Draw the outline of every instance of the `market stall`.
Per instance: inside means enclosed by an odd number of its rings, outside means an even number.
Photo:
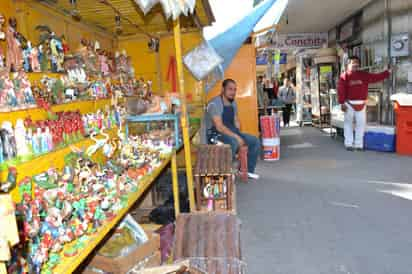
[[[212,18],[207,1],[189,1],[182,6],[155,8],[135,4],[130,1],[56,1],[3,1],[0,6],[5,41],[0,43],[0,122],[0,204],[9,211],[0,211],[1,216],[12,216],[5,222],[6,232],[0,232],[0,273],[71,273],[78,269],[101,242],[107,239],[136,202],[141,200],[158,175],[171,164],[172,171],[175,214],[179,213],[176,154],[181,149],[185,150],[190,206],[195,209],[191,169],[190,139],[195,128],[190,133],[182,58],[182,39],[181,28],[200,31],[202,25],[210,24]],[[159,36],[170,29],[173,20],[177,72],[171,78],[179,81],[179,93],[160,90],[162,78],[153,85],[153,80],[138,73],[140,66],[146,66],[130,56],[137,55],[118,47],[119,36],[141,35],[149,45],[144,54],[158,56]],[[144,233],[138,238],[135,231],[141,231],[128,221],[123,219],[122,226],[130,227],[137,239],[145,238]],[[125,133],[126,122],[139,123],[149,121],[149,127],[136,125]],[[179,19],[180,13],[191,14],[196,9],[197,15]],[[171,116],[175,117],[172,123],[167,122]],[[15,236],[19,227],[19,241]],[[14,212],[12,200],[17,204]]]

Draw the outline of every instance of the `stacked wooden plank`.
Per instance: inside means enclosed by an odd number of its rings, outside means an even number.
[[[240,224],[239,220],[233,213],[211,213],[180,214],[176,221],[176,230],[174,252],[174,256],[176,260],[183,260],[188,258],[191,260],[191,264],[208,273],[221,274],[237,274],[244,273],[244,265],[241,261]]]
[[[196,192],[196,198],[197,210],[207,211],[226,210],[233,210],[233,187],[232,164],[232,156],[230,146],[226,145],[219,146],[213,145],[201,145],[198,149],[198,154],[195,166],[194,173]]]

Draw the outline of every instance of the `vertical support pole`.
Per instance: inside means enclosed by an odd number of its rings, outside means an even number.
[[[188,123],[187,118],[187,110],[185,88],[184,77],[183,73],[182,52],[181,32],[180,27],[180,19],[178,18],[173,22],[174,30],[174,38],[176,54],[177,72],[179,80],[179,85],[180,95],[182,102],[182,108],[181,121],[183,136],[185,157],[186,167],[186,172],[188,188],[190,207],[191,211],[195,211],[195,202],[193,182],[193,176],[191,156],[190,140]]]
[[[172,182],[173,194],[175,210],[175,214],[176,220],[180,212],[180,206],[179,193],[178,178],[177,167],[176,152],[174,151],[173,150],[171,162],[172,178]]]

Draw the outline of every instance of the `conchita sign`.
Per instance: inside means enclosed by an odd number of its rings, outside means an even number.
[[[271,47],[283,50],[292,49],[317,48],[321,48],[324,45],[328,43],[328,33],[299,33],[297,34],[279,34],[274,36],[272,40]]]

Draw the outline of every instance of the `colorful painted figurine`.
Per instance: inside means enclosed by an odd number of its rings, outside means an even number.
[[[17,152],[17,156],[22,157],[27,157],[30,153],[30,151],[27,144],[26,138],[27,132],[22,119],[18,119],[16,122],[14,133],[16,144]]]
[[[14,18],[9,18],[9,22],[8,20],[9,25],[6,33],[7,47],[7,58],[6,56],[7,67],[9,71],[14,72],[20,70],[21,67],[23,63],[22,50],[20,42],[17,38],[18,36],[17,29],[16,31],[17,25],[17,20]]]
[[[15,138],[14,133],[11,122],[6,121],[2,123],[2,127],[0,130],[0,138],[2,139],[3,149],[3,153],[4,159],[5,161],[13,159],[17,156],[17,151]]]
[[[8,175],[6,181],[0,183],[0,193],[7,193],[11,191],[16,185],[17,173],[17,171],[15,167],[9,167],[8,171]]]

